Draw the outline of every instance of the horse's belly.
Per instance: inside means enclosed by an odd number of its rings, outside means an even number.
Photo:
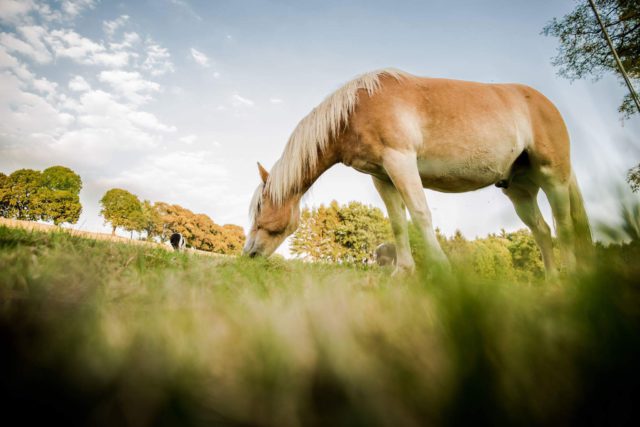
[[[471,191],[491,185],[505,177],[508,173],[508,167],[505,162],[495,161],[488,161],[480,162],[469,160],[453,160],[446,161],[432,158],[430,159],[418,159],[418,167],[422,182],[423,187],[444,192],[462,192]]]

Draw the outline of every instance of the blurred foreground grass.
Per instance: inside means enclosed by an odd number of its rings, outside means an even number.
[[[636,424],[640,378],[640,249],[638,244],[599,250],[593,272],[558,283],[518,283],[487,280],[462,270],[446,281],[425,279],[423,275],[400,279],[391,278],[388,271],[273,260],[219,259],[166,252],[158,249],[87,240],[65,234],[49,234],[0,228],[0,379],[2,415],[5,420],[19,419],[22,426],[44,421],[48,424],[130,426],[167,425],[292,426],[301,425],[352,426],[475,425]]]

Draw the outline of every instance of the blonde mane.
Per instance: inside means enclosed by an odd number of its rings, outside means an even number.
[[[365,89],[370,97],[380,88],[380,79],[381,75],[388,75],[398,80],[409,75],[397,69],[383,69],[364,74],[352,80],[333,93],[301,120],[291,135],[282,156],[273,166],[266,184],[266,190],[270,198],[275,204],[280,205],[292,192],[300,190],[306,174],[318,164],[318,155],[324,153],[331,139],[336,137],[347,122],[358,101],[358,90]],[[259,210],[260,197],[254,196],[251,205],[250,211],[254,216]],[[262,192],[262,186],[255,193]]]

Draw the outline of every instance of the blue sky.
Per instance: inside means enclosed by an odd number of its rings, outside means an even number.
[[[22,167],[43,168],[55,164],[67,165],[80,173],[85,185],[81,195],[84,211],[77,228],[104,231],[97,201],[109,187],[123,187],[146,199],[176,203],[211,216],[216,222],[248,225],[247,206],[257,182],[256,159],[269,167],[276,161],[296,123],[332,91],[351,78],[366,71],[391,66],[419,75],[491,82],[521,82],[537,88],[554,101],[565,117],[572,139],[572,157],[592,218],[605,218],[616,207],[613,186],[623,180],[625,171],[640,160],[637,138],[640,125],[637,117],[622,123],[616,109],[625,90],[612,78],[571,83],[558,77],[549,62],[557,47],[557,40],[539,35],[545,23],[572,10],[574,1],[275,1],[239,1],[152,0],[138,1],[59,0],[51,2],[0,0],[0,171],[7,173]],[[455,195],[426,192],[437,225],[448,234],[460,228],[468,237],[522,227],[508,201],[498,189],[490,188],[472,193]],[[334,199],[344,202],[353,199],[383,207],[368,177],[339,165],[322,177],[305,201],[313,206]]]

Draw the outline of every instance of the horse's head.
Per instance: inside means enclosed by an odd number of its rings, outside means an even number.
[[[243,253],[252,257],[257,256],[270,256],[286,238],[294,232],[298,225],[300,212],[299,207],[300,197],[295,196],[286,198],[280,203],[275,203],[272,199],[267,188],[269,173],[258,163],[259,172],[262,181],[256,190],[252,200],[250,210],[253,222]]]

